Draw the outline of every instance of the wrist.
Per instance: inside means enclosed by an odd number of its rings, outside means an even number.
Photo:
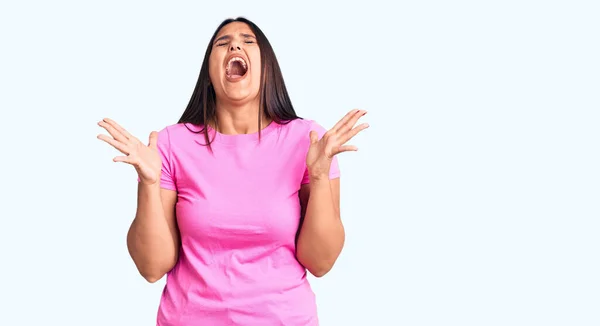
[[[140,182],[140,186],[149,190],[153,190],[160,189],[160,181],[150,182],[145,181],[141,180]]]
[[[329,181],[329,174],[332,161],[331,159],[326,159],[307,166],[308,175],[311,181],[314,180],[324,180]]]
[[[325,181],[329,182],[329,174],[325,172],[320,172],[318,173],[309,173],[309,180],[312,182],[321,182]]]

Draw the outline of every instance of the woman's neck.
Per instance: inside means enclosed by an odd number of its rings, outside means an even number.
[[[238,134],[249,134],[258,132],[258,125],[257,121],[259,114],[259,107],[258,103],[249,103],[241,105],[222,104],[217,103],[216,113],[217,117],[218,125],[213,127],[218,131],[223,134],[233,135]],[[262,114],[261,128],[265,127],[272,121]]]

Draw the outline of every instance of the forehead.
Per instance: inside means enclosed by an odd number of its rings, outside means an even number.
[[[254,36],[253,32],[247,24],[242,22],[233,22],[228,24],[221,28],[221,29],[217,35],[217,38],[226,35],[234,35],[242,33],[245,34],[249,34]]]

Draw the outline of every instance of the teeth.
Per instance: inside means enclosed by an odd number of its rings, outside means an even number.
[[[234,57],[230,59],[227,65],[227,69],[228,71],[231,67],[231,64],[235,61],[239,61],[245,69],[247,69],[247,65],[243,58],[239,57]]]

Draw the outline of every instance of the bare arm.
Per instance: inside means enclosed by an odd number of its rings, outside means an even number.
[[[361,117],[367,113],[363,110],[352,110],[345,115],[333,128],[325,132],[320,139],[317,131],[313,130],[310,133],[310,145],[306,159],[306,164],[309,177],[309,183],[301,186],[299,197],[304,215],[297,242],[297,259],[304,266],[316,277],[321,277],[330,271],[342,250],[345,240],[345,232],[340,216],[340,181],[339,177],[330,180],[330,171],[335,155],[343,152],[356,151],[357,147],[344,144],[361,131],[369,127],[366,123],[353,127]]]
[[[158,133],[154,131],[150,134],[148,146],[144,144],[113,120],[106,118],[98,123],[100,127],[104,128],[110,135],[101,134],[97,137],[120,151],[124,155],[113,158],[113,162],[122,162],[134,166],[139,176],[137,210],[135,218],[130,227],[127,237],[127,244],[129,252],[140,274],[149,282],[156,282],[172,269],[178,259],[179,237],[175,214],[175,206],[177,199],[176,191],[160,188],[162,173],[169,173],[168,169],[163,171],[163,163],[159,154]],[[161,144],[168,143],[168,130],[165,130],[165,137]],[[162,151],[169,151],[165,147]],[[165,162],[164,167],[169,166]]]
[[[302,186],[300,192],[300,201],[305,213],[297,244],[297,257],[300,263],[312,274],[317,277],[321,277],[330,271],[342,250],[345,239],[345,231],[340,216],[340,178],[331,180],[327,178],[315,179],[308,184]]]
[[[179,245],[179,235],[175,215],[175,204],[178,196],[175,191],[160,188],[158,184],[146,185],[140,182],[138,186],[138,200],[136,217],[132,223],[127,236],[127,243],[129,252],[140,274],[149,282],[154,283],[160,279],[173,268],[178,259]]]

